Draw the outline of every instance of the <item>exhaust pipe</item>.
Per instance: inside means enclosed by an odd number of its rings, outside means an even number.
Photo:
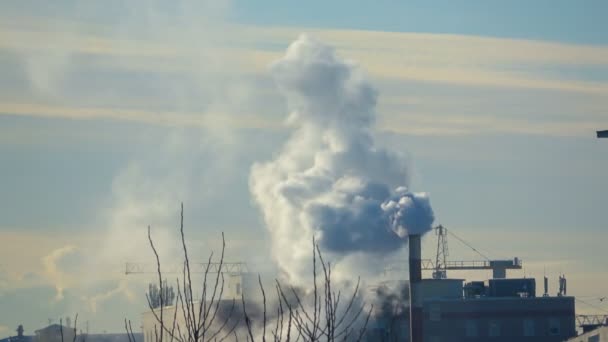
[[[409,281],[410,321],[410,342],[423,342],[423,330],[422,301],[420,297],[420,287],[422,278],[421,261],[421,235],[409,235]]]

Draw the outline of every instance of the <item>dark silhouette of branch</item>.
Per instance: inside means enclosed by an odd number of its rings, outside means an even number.
[[[167,286],[162,274],[160,257],[151,235],[151,228],[148,226],[148,240],[156,261],[158,288],[160,288],[157,295],[150,293],[146,295],[149,308],[156,323],[154,333],[156,342],[162,342],[165,335],[171,342],[175,340],[179,342],[191,342],[222,341],[234,333],[240,319],[236,319],[236,323],[231,324],[236,303],[234,299],[227,315],[218,321],[218,313],[226,308],[222,307],[225,282],[223,271],[225,248],[224,234],[222,232],[222,247],[218,267],[213,271],[217,272],[217,276],[213,278],[208,278],[214,254],[210,253],[209,260],[205,269],[205,274],[201,287],[201,294],[199,302],[195,302],[194,292],[195,284],[193,283],[191,266],[184,229],[184,208],[182,202],[180,214],[180,227],[179,227],[183,257],[182,277],[176,280],[177,288],[177,295]],[[164,315],[165,307],[173,303],[173,320],[171,324],[166,323]],[[183,317],[183,325],[178,323]],[[150,286],[151,290],[156,287]],[[157,298],[159,303],[154,302]],[[214,280],[214,283],[207,283]]]
[[[246,308],[245,300],[243,292],[241,290],[241,299],[243,311],[243,313],[248,334],[251,342],[255,341],[252,330],[251,324],[251,320],[247,313]]]
[[[73,332],[74,332],[73,341],[74,342],[76,342],[77,334],[77,329],[78,317],[78,313],[76,313],[75,318]]]
[[[154,245],[151,235],[151,229],[148,225],[148,238],[150,246],[155,256],[157,267],[157,271],[159,287],[162,289],[163,280],[162,275],[159,255]],[[165,329],[163,315],[163,310],[165,305],[164,300],[164,296],[163,291],[160,291],[159,297],[160,299],[160,318],[157,320],[160,325],[160,338],[157,337],[157,342],[162,342],[164,333],[163,332]],[[155,314],[155,310],[152,306],[152,301],[149,294],[147,296],[149,307]]]
[[[156,261],[158,288],[158,293],[152,293],[156,287],[150,287],[150,292],[146,296],[149,308],[155,321],[154,334],[156,342],[189,342],[223,341],[227,339],[237,341],[241,338],[248,341],[255,342],[256,338],[263,342],[269,339],[275,342],[360,341],[364,336],[373,308],[360,301],[360,277],[352,288],[352,294],[346,295],[332,281],[332,264],[325,261],[316,240],[312,239],[312,284],[308,288],[312,291],[306,292],[289,285],[283,286],[279,280],[275,280],[276,304],[273,299],[270,306],[261,277],[258,273],[258,282],[261,294],[261,309],[248,310],[244,291],[240,290],[242,311],[242,315],[235,315],[237,303],[234,297],[228,309],[228,302],[223,299],[226,279],[224,273],[225,237],[222,232],[222,244],[218,262],[214,262],[214,252],[210,253],[201,284],[193,284],[191,264],[187,246],[184,225],[184,207],[182,202],[180,214],[180,232],[183,261],[182,274],[176,280],[177,295],[168,289],[161,270],[161,260],[153,240],[150,227],[148,225],[148,240]],[[125,328],[130,342],[136,342],[130,322],[125,319]],[[164,310],[169,305],[173,305],[171,317],[165,317],[173,320],[170,325],[165,320]],[[195,302],[194,290],[200,290],[199,302]],[[212,271],[211,265],[218,265]],[[209,275],[214,272],[218,273],[214,276]],[[169,341],[163,341],[165,335]]]
[[[136,342],[131,323],[131,321],[126,319],[124,321],[125,327],[126,333],[127,331],[127,336],[129,340],[129,342]]]

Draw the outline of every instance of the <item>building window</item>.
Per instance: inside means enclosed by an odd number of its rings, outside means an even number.
[[[560,323],[558,319],[556,318],[550,318],[549,321],[549,335],[552,336],[556,336],[561,334]]]
[[[598,334],[588,337],[587,342],[598,342],[602,341],[600,340],[600,336],[601,335]]]
[[[491,323],[490,321],[488,335],[491,337],[499,337],[500,335],[500,326],[498,322],[494,321],[492,321]]]
[[[532,319],[524,319],[523,324],[523,328],[524,336],[528,337],[533,336],[535,336],[535,329],[534,320]]]
[[[474,320],[467,320],[466,323],[466,337],[478,337],[478,333],[477,322]]]

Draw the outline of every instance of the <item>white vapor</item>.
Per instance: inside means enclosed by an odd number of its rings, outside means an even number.
[[[409,192],[406,187],[408,175],[405,163],[398,154],[376,146],[372,134],[377,94],[360,68],[352,62],[339,59],[332,48],[303,35],[289,46],[285,55],[270,67],[277,86],[286,98],[290,112],[287,122],[293,131],[288,141],[274,160],[253,165],[250,177],[250,189],[261,210],[272,240],[273,256],[281,269],[293,284],[301,284],[309,271],[311,256],[311,241],[314,236],[324,252],[328,252],[334,263],[335,274],[345,280],[353,276],[347,258],[363,254],[368,258],[396,251],[406,243],[408,233],[424,233],[431,228],[434,217],[427,194]]]
[[[217,206],[219,191],[223,194],[239,175],[235,166],[240,160],[241,137],[234,127],[224,122],[238,121],[247,114],[243,109],[257,110],[251,103],[258,91],[253,85],[257,80],[241,75],[239,61],[223,59],[222,46],[231,43],[233,24],[225,20],[231,9],[231,0],[180,0],[169,3],[160,0],[119,1],[121,10],[103,3],[89,2],[74,4],[58,1],[57,8],[68,8],[57,20],[68,23],[61,27],[52,26],[53,21],[39,23],[47,42],[36,49],[18,49],[19,64],[34,103],[52,102],[65,108],[102,107],[111,110],[128,107],[148,112],[169,125],[161,127],[154,125],[117,126],[129,133],[129,142],[120,144],[127,159],[115,171],[111,187],[100,195],[94,214],[85,219],[92,238],[77,245],[81,255],[71,260],[72,270],[61,269],[56,263],[62,256],[56,253],[44,258],[46,279],[56,288],[57,295],[71,310],[85,315],[99,327],[114,329],[113,312],[120,312],[130,318],[137,317],[146,306],[145,289],[151,277],[125,277],[123,273],[125,262],[153,262],[154,258],[146,234],[148,224],[163,264],[170,266],[181,261],[177,242],[180,201],[185,203],[186,226],[190,238],[197,238],[208,230],[219,230],[220,223],[199,219],[207,206]],[[126,67],[133,64],[180,66],[171,72]],[[175,125],[174,113],[183,113],[187,126]],[[146,46],[161,54],[145,54]],[[205,255],[212,247],[206,246],[199,253]],[[86,132],[97,130],[93,121]],[[127,97],[122,86],[131,88]],[[197,251],[192,251],[192,258],[198,257]]]
[[[122,279],[116,287],[111,289],[106,292],[97,294],[91,297],[84,297],[82,298],[88,305],[89,312],[96,313],[100,304],[114,297],[122,294],[128,301],[133,301],[135,294],[131,290],[127,281]]]
[[[64,297],[64,291],[68,286],[67,275],[63,273],[58,265],[61,260],[68,255],[69,255],[76,251],[76,246],[68,245],[54,250],[49,254],[43,257],[41,261],[44,267],[44,273],[55,286],[56,292],[55,300],[62,300]]]

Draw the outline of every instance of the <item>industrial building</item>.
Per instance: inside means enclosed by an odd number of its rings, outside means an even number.
[[[483,283],[474,284],[476,291],[464,291],[463,280],[445,279],[429,279],[421,283],[423,303],[423,341],[437,342],[442,341],[525,341],[554,342],[563,341],[576,335],[574,298],[565,296],[557,297],[536,297],[532,289],[535,279],[512,279],[490,280],[487,285]]]
[[[605,328],[589,331],[577,337],[577,317],[575,311],[575,298],[566,295],[566,279],[561,275],[558,295],[552,296],[548,294],[548,279],[544,278],[543,291],[537,291],[536,279],[532,278],[507,278],[507,269],[522,269],[522,262],[517,257],[511,260],[457,261],[448,262],[445,258],[447,249],[446,230],[440,226],[437,257],[434,263],[421,258],[420,236],[414,235],[409,237],[409,281],[396,281],[391,285],[381,284],[370,289],[379,301],[389,305],[375,305],[373,317],[369,322],[366,335],[368,341],[455,342],[476,342],[489,341],[504,342],[521,341],[550,342],[577,341],[603,341]],[[247,272],[236,271],[225,273],[225,290],[220,305],[226,310],[236,301],[233,318],[243,318],[240,300],[243,295],[254,303],[261,300],[257,276]],[[493,279],[467,282],[463,279],[447,278],[447,270],[491,270]],[[144,342],[155,342],[158,320],[154,314],[156,310],[143,313],[143,324]],[[164,310],[165,326],[172,326],[174,316],[178,325],[185,325],[182,309],[176,312],[175,306],[166,306]],[[433,270],[432,278],[422,278],[422,270]]]
[[[73,327],[61,325],[62,324],[52,324],[50,325],[35,331],[35,335],[29,336],[24,335],[23,326],[20,325],[17,330],[17,336],[8,337],[0,340],[0,342],[65,342],[69,341],[82,342],[126,342],[130,340],[126,332],[121,333],[107,334],[109,333],[97,334],[79,333],[75,335],[75,331]],[[137,342],[143,342],[143,335],[138,332],[134,332],[130,337]]]
[[[548,295],[546,282],[543,296],[537,296],[535,279],[526,278],[514,279],[507,279],[505,269],[520,266],[521,262],[515,258],[513,264],[489,261],[488,265],[500,265],[498,273],[494,270],[494,278],[484,282],[472,282],[465,284],[463,279],[447,279],[445,255],[441,249],[447,250],[445,230],[440,225],[437,257],[433,279],[422,279],[422,267],[420,235],[409,235],[410,310],[409,321],[411,342],[429,342],[490,341],[505,342],[517,341],[562,342],[576,335],[576,321],[574,297],[565,296],[565,278],[560,278],[560,294],[554,298]]]

